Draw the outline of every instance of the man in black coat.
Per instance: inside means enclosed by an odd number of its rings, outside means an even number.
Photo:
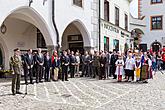
[[[82,60],[82,73],[80,77],[83,77],[84,75],[87,76],[88,72],[88,60],[89,56],[87,51],[85,51],[84,56],[83,54],[81,58]]]
[[[70,70],[71,78],[74,78],[75,72],[75,67],[76,59],[74,55],[74,53],[75,52],[71,51],[70,60]]]
[[[28,76],[28,72],[29,74],[30,80],[30,84],[33,84],[33,75],[32,68],[33,70],[34,61],[32,53],[32,49],[29,49],[25,55],[24,56],[25,66],[24,70],[25,68],[25,83],[28,84],[28,80],[27,82]]]
[[[68,81],[68,68],[70,63],[70,59],[69,56],[68,56],[66,51],[63,51],[63,55],[61,57],[62,73],[62,80],[63,82],[65,78],[65,81]]]
[[[50,81],[50,73],[51,61],[51,57],[49,56],[49,52],[47,52],[44,57],[44,64],[45,72],[44,77],[45,81],[48,81],[46,82]]]
[[[113,54],[111,56],[111,61],[110,61],[112,76],[113,74],[113,79],[116,79],[117,77],[115,74],[116,69],[116,65],[115,64],[118,58],[118,55],[116,54],[116,50],[113,50]]]

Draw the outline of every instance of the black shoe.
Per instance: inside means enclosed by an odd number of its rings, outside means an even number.
[[[12,95],[17,95],[14,93],[12,93]]]
[[[38,82],[43,83],[43,81],[40,81]]]
[[[68,79],[64,81],[70,81]]]
[[[18,92],[15,93],[17,94],[24,94],[18,91]]]
[[[30,82],[30,84],[34,84],[34,82]]]

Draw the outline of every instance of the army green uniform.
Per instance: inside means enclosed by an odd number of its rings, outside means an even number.
[[[94,56],[93,66],[94,68],[93,67],[94,75],[95,77],[96,75],[99,76],[100,74],[100,56]]]
[[[14,55],[14,56],[10,58],[10,65],[13,71],[12,82],[12,93],[15,94],[18,92],[19,92],[20,88],[20,84],[21,74],[21,70],[22,64],[21,57],[19,56]]]

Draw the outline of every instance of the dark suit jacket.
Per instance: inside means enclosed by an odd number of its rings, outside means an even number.
[[[25,54],[25,61],[28,67],[29,66],[34,65],[34,59],[32,53],[31,55],[31,59],[30,56],[27,52],[27,54]]]
[[[36,60],[37,64],[42,63],[44,63],[44,58],[43,53],[40,58],[39,54],[36,55]]]
[[[44,56],[44,67],[46,68],[50,68],[51,66],[51,58],[50,55],[48,59],[47,56]]]

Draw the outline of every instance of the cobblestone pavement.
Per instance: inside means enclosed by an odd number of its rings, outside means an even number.
[[[149,80],[149,84],[135,83],[136,82],[128,83],[124,82],[120,83],[117,83],[116,80],[111,79],[109,80],[100,80],[85,78],[79,78],[71,79],[67,82],[61,82],[63,81],[55,82],[49,82],[31,85],[28,85],[28,95],[17,95],[15,96],[11,95],[11,84],[8,82],[0,82],[0,110],[165,110],[165,75],[158,72],[155,76],[153,80]],[[21,92],[25,91],[26,87],[25,85],[21,85]]]

